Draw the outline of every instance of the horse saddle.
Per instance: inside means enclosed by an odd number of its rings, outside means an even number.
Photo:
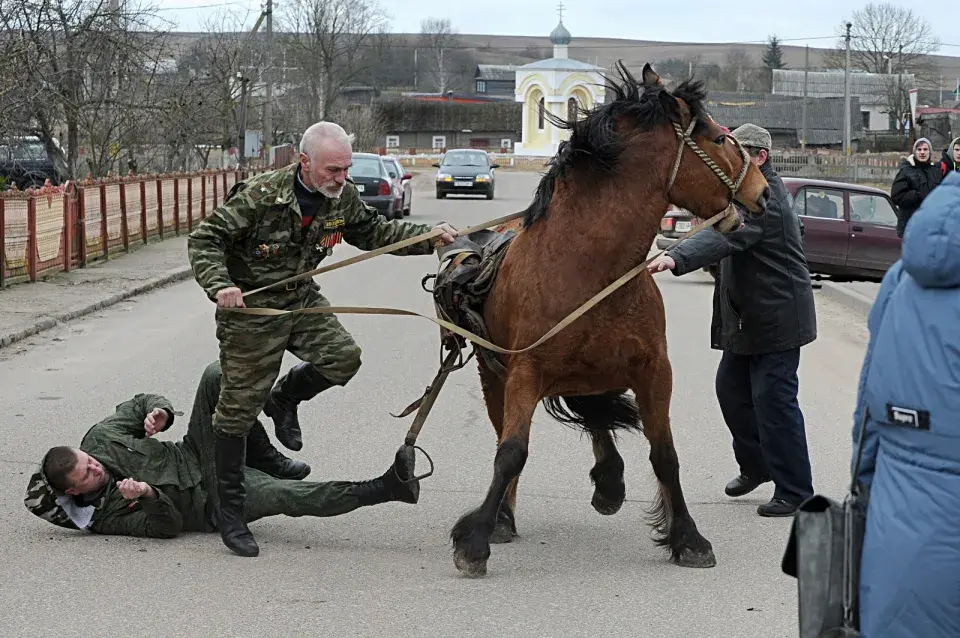
[[[512,230],[498,232],[484,229],[458,238],[452,243],[437,250],[440,263],[432,292],[439,316],[481,337],[488,338],[488,333],[483,318],[484,303],[509,245],[517,234]],[[479,353],[490,368],[501,373],[505,369],[496,354],[481,348]],[[456,338],[461,348],[466,346],[465,340],[457,334]]]

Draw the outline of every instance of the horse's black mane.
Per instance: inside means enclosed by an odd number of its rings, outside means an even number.
[[[618,62],[616,66],[620,81],[604,76],[609,101],[590,110],[578,109],[583,119],[568,120],[548,112],[543,113],[546,119],[559,128],[571,130],[570,139],[561,143],[557,153],[548,163],[549,168],[537,187],[533,201],[524,212],[524,226],[528,227],[545,216],[553,196],[556,179],[565,176],[567,169],[580,168],[588,172],[611,174],[616,170],[620,158],[629,140],[615,128],[619,117],[628,116],[642,133],[671,121],[659,98],[667,89],[663,84],[644,86],[634,78],[622,63]],[[700,80],[688,79],[677,86],[670,94],[685,101],[692,115],[699,118],[697,129],[702,126],[706,95],[704,84]]]

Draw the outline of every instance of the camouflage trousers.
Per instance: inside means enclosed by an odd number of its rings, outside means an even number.
[[[347,481],[314,482],[278,479],[251,467],[244,467],[244,483],[246,491],[245,517],[248,522],[275,515],[328,517],[348,513],[360,507],[361,503],[356,494],[355,483]],[[207,366],[203,373],[195,395],[195,400],[184,442],[192,448],[201,467],[203,490],[201,502],[194,504],[192,512],[184,512],[185,531],[215,531],[210,512],[217,502],[216,474],[214,455],[214,434],[212,423],[221,390],[221,363],[213,362]],[[254,420],[253,427],[264,427],[258,421]]]
[[[223,436],[245,436],[263,408],[271,388],[279,373],[284,352],[288,350],[302,361],[313,364],[324,379],[333,386],[344,385],[357,373],[361,364],[361,349],[333,314],[298,314],[267,316],[248,315],[217,309],[216,313],[217,337],[220,343],[220,360],[222,371],[222,387],[214,420],[214,430]],[[295,291],[266,292],[249,301],[247,305],[287,310],[310,307],[330,307],[329,302],[311,285],[302,285]]]

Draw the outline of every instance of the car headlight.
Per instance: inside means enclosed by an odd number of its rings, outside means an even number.
[[[475,177],[476,181],[489,181],[490,179],[490,175],[488,174],[480,174]]]
[[[441,172],[437,174],[437,180],[440,181],[451,181],[453,177],[449,174]]]

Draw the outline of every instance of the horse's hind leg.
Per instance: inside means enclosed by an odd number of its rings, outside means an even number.
[[[646,368],[640,371],[634,388],[645,434],[650,444],[650,460],[659,483],[659,492],[651,513],[654,517],[655,541],[659,546],[669,546],[672,560],[681,566],[694,567],[714,567],[716,562],[711,543],[700,534],[684,500],[679,477],[679,460],[674,446],[670,425],[669,412],[672,389],[672,369],[664,351]]]
[[[496,526],[499,509],[511,482],[519,476],[527,459],[531,420],[540,399],[537,375],[531,364],[521,361],[512,365],[508,372],[504,390],[503,428],[495,458],[493,477],[485,498],[480,506],[461,517],[451,530],[455,566],[467,576],[483,576],[486,572],[486,566],[490,553],[490,540]]]
[[[612,430],[592,431],[590,435],[596,465],[590,470],[590,477],[595,487],[591,503],[595,510],[603,515],[613,515],[619,511],[625,499],[624,462],[617,448]]]
[[[504,382],[480,360],[478,364],[482,389],[489,418],[496,432],[498,445],[502,440],[504,403]],[[493,544],[508,543],[518,536],[515,520],[517,486],[519,476],[510,483],[506,494],[499,506],[496,525],[490,540]]]

